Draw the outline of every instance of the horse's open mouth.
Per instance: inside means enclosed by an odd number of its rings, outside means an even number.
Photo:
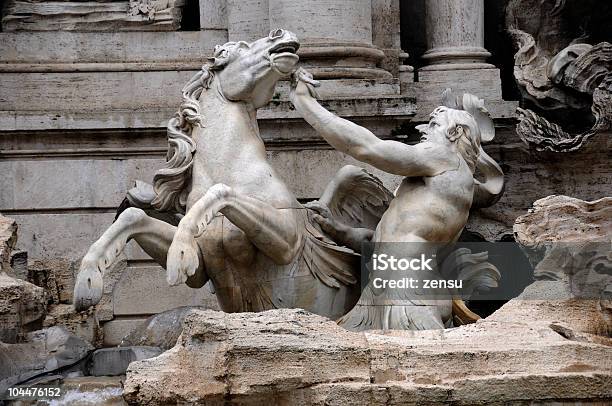
[[[295,42],[287,42],[283,43],[280,43],[275,46],[271,49],[270,48],[269,54],[273,54],[290,53],[295,54],[299,48],[299,43]]]
[[[285,76],[291,74],[295,69],[299,60],[299,58],[296,53],[299,47],[299,43],[295,42],[283,42],[285,43],[280,43],[269,50],[269,57],[272,68],[277,71],[280,75]]]

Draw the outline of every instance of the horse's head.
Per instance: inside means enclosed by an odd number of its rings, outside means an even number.
[[[251,102],[255,108],[263,107],[272,99],[277,81],[291,74],[295,69],[299,58],[296,53],[300,44],[295,34],[287,30],[277,29],[271,31],[268,36],[251,43],[243,42],[230,42],[215,48],[211,69],[214,70],[222,93],[227,100]]]
[[[151,203],[157,210],[184,212],[187,196],[193,156],[197,147],[191,136],[194,127],[203,125],[202,120],[207,120],[201,106],[203,95],[215,97],[219,91],[225,99],[235,102],[247,102],[258,108],[264,106],[272,99],[278,80],[291,74],[296,68],[299,58],[296,53],[299,47],[299,41],[294,33],[280,29],[275,29],[266,37],[250,43],[242,42],[229,42],[215,48],[213,57],[187,83],[182,90],[182,102],[176,116],[168,122],[168,166],[158,171],[154,177],[156,197]]]

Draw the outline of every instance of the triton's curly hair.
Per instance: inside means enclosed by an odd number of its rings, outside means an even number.
[[[471,114],[465,111],[442,106],[437,108],[432,113],[432,117],[441,113],[445,113],[448,120],[448,127],[446,135],[449,140],[457,145],[458,150],[468,165],[472,172],[474,173],[481,150],[481,133],[477,122]]]

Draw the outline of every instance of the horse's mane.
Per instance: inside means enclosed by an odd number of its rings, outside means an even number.
[[[209,88],[214,78],[214,72],[223,68],[227,62],[228,51],[236,43],[228,43],[215,48],[214,58],[189,80],[182,90],[182,102],[177,113],[169,121],[167,127],[168,149],[166,157],[166,166],[155,173],[153,180],[156,196],[151,203],[155,210],[185,213],[187,198],[189,191],[188,185],[191,178],[191,169],[193,162],[193,157],[196,151],[196,145],[192,138],[193,128],[203,126],[200,108],[199,99],[203,91]]]

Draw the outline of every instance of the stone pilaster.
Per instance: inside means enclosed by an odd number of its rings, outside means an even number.
[[[485,69],[495,68],[485,61],[491,55],[484,47],[484,0],[425,0],[426,10],[425,16],[426,20],[427,50],[423,56],[429,65],[421,69],[422,71],[441,70]]]

